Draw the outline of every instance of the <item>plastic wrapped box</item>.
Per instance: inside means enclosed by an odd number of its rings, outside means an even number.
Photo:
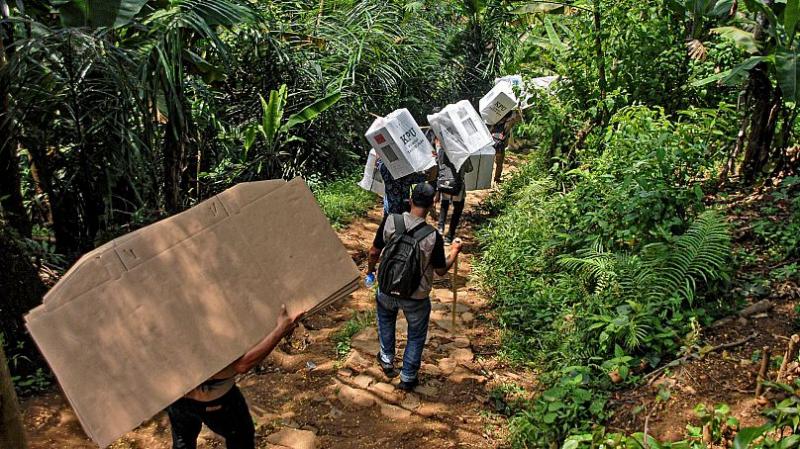
[[[492,188],[492,176],[493,172],[495,155],[496,153],[493,147],[490,145],[469,156],[469,161],[464,168],[464,182],[467,191],[483,190]]]
[[[371,149],[369,153],[362,180],[357,184],[364,189],[375,193],[382,197],[385,195],[385,187],[384,182],[377,165],[378,159],[378,155],[375,149]]]
[[[449,159],[458,171],[470,155],[493,143],[491,134],[478,113],[466,99],[454,104],[450,104],[437,113],[427,116],[428,120],[434,132],[439,139]]]
[[[407,109],[399,109],[384,117],[376,119],[367,131],[365,135],[371,146],[375,149],[394,178],[398,179],[413,173],[426,171],[436,164],[432,146],[410,113]]]

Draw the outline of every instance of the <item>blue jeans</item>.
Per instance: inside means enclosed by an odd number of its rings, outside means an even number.
[[[403,365],[400,375],[401,381],[408,382],[415,380],[421,365],[423,349],[426,341],[431,311],[431,303],[429,297],[423,300],[411,299],[401,299],[392,297],[379,292],[376,299],[377,305],[377,312],[378,332],[380,343],[380,355],[383,362],[390,363],[394,360],[395,352],[396,321],[399,310],[403,310],[408,326],[407,332],[408,340],[403,356]]]

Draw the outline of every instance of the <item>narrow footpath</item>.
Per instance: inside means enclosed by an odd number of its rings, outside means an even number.
[[[498,331],[491,326],[487,301],[471,280],[471,264],[477,247],[473,231],[479,205],[489,192],[470,193],[460,234],[465,244],[459,263],[455,329],[451,320],[453,301],[450,277],[437,279],[432,296],[433,312],[421,373],[421,384],[414,393],[405,393],[395,387],[399,379],[388,380],[374,361],[378,346],[374,314],[374,294],[363,287],[329,311],[308,319],[306,325],[298,328],[291,340],[281,345],[258,370],[239,379],[239,384],[250,405],[257,429],[258,447],[283,449],[334,448],[497,448],[506,428],[505,421],[493,412],[490,395],[492,387],[510,383],[528,385],[533,376],[511,373],[495,358],[499,341]],[[32,448],[95,448],[84,435],[74,414],[58,392],[27,399],[23,405]],[[381,218],[381,210],[377,207],[338,233],[340,238],[361,269],[366,266],[366,255]],[[161,414],[114,444],[113,448],[165,449],[170,447],[169,424],[165,415]],[[351,323],[355,314],[369,319],[370,324],[352,337],[350,353],[341,357],[332,337]],[[225,444],[205,428],[200,438],[199,448],[222,448]],[[398,363],[405,345],[406,322],[401,318],[398,323]]]

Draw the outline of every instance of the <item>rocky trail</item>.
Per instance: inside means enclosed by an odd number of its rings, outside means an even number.
[[[487,321],[487,300],[471,281],[471,263],[476,246],[473,230],[479,204],[485,198],[484,194],[470,194],[460,234],[465,245],[456,282],[458,293],[455,328],[451,322],[452,303],[451,278],[437,279],[432,297],[433,309],[429,334],[421,371],[421,385],[411,394],[395,388],[400,379],[388,380],[374,361],[378,346],[374,314],[374,293],[363,287],[332,309],[310,318],[255,371],[240,378],[238,383],[248,401],[257,429],[257,446],[261,448],[448,448],[495,447],[502,439],[502,420],[488,410],[491,386],[511,382],[524,386],[533,377],[505,371],[502,363],[494,358],[499,340],[497,332]],[[93,443],[84,435],[76,418],[59,391],[27,399],[22,406],[32,448],[94,448]],[[360,268],[365,268],[366,255],[381,217],[381,209],[376,207],[367,216],[352,223],[338,234]],[[167,416],[162,413],[115,443],[112,448],[170,448],[171,442]],[[352,337],[349,354],[342,355],[332,337],[351,322],[355,315],[370,323]],[[199,448],[224,447],[224,442],[205,428],[200,438]],[[406,325],[401,315],[398,324],[398,365],[405,345]]]

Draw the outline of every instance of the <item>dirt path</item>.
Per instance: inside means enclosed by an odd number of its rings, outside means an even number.
[[[452,296],[449,278],[435,281],[431,324],[421,372],[422,385],[413,393],[404,393],[384,376],[375,362],[378,345],[375,324],[360,331],[352,340],[352,350],[346,358],[339,358],[331,337],[356,313],[374,311],[374,294],[363,287],[331,310],[308,320],[308,327],[299,328],[292,341],[274,352],[259,370],[240,378],[239,384],[248,400],[257,428],[259,448],[443,448],[498,447],[504,427],[502,419],[491,413],[488,405],[491,386],[512,382],[523,385],[532,377],[505,372],[503,365],[491,356],[497,351],[498,336],[487,320],[487,302],[470,279],[472,258],[476,247],[473,230],[477,207],[487,194],[470,194],[460,235],[465,242],[457,285],[459,290],[456,328],[451,325]],[[74,414],[58,392],[29,399],[23,405],[32,448],[95,448],[84,435]],[[380,220],[380,208],[375,208],[364,218],[356,221],[338,234],[360,268],[366,265],[366,254]],[[170,448],[169,421],[162,413],[114,444],[112,448]],[[225,447],[214,434],[204,431],[201,435],[199,448]],[[398,360],[405,345],[405,320],[398,321]]]

